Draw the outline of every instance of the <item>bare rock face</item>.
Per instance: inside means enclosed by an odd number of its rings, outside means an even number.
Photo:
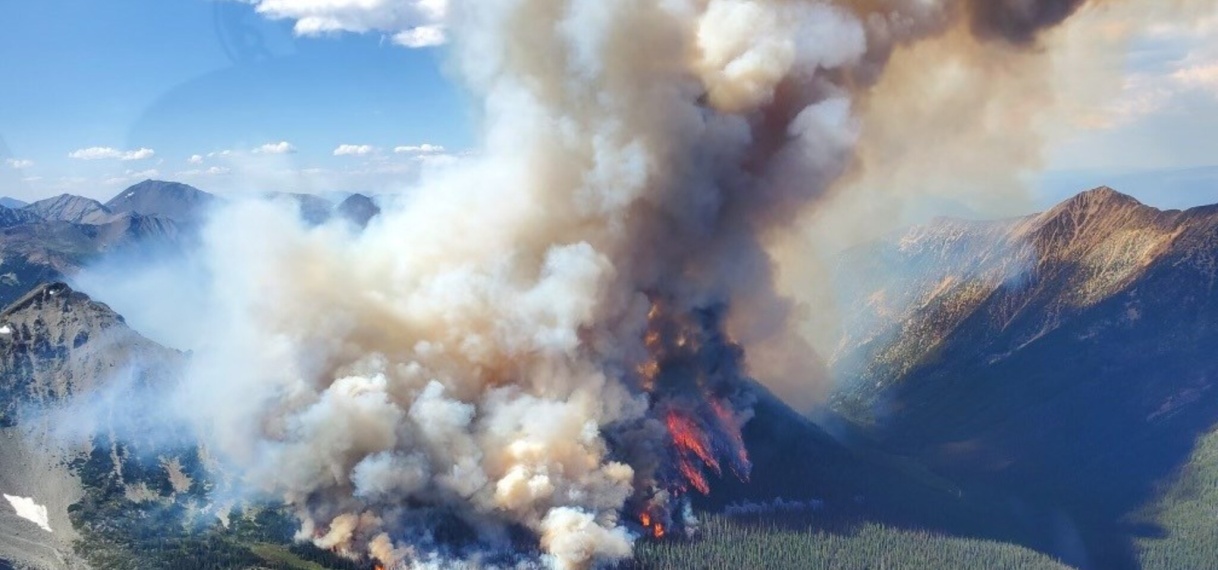
[[[157,374],[168,374],[169,367],[180,362],[181,355],[141,336],[127,327],[123,318],[103,305],[61,283],[40,285],[0,313],[0,423],[13,424],[20,420],[23,407],[55,404],[76,395],[89,393],[116,375],[133,373],[146,380]],[[131,372],[137,362],[141,370]]]
[[[115,213],[133,212],[147,216],[156,216],[170,219],[185,224],[198,223],[218,198],[213,195],[183,183],[149,180],[145,180],[126,189],[105,204],[108,210]]]
[[[15,209],[4,206],[0,206],[0,228],[6,228],[23,224],[34,223],[42,220],[37,214],[20,209]]]
[[[71,451],[63,450],[54,438],[45,433],[33,433],[21,428],[5,428],[0,430],[0,494],[27,500],[45,511],[47,520],[36,522],[29,519],[29,512],[19,512],[7,498],[0,498],[0,568],[31,568],[40,570],[83,569],[89,566],[74,553],[73,542],[79,538],[71,522],[68,512],[69,506],[80,500],[85,493],[80,481],[66,463]],[[6,560],[16,565],[6,567]],[[48,523],[43,528],[39,522]]]
[[[38,201],[23,207],[25,211],[34,213],[46,220],[54,220],[82,224],[98,224],[107,222],[115,215],[98,201],[83,197],[67,194],[63,194],[58,196]]]
[[[40,285],[0,312],[0,491],[45,510],[46,528],[5,504],[0,504],[0,560],[8,560],[23,568],[86,568],[72,544],[80,536],[69,512],[72,505],[100,489],[96,480],[111,481],[119,488],[136,488],[142,483],[131,480],[132,453],[107,436],[115,429],[110,418],[97,424],[98,433],[64,436],[62,422],[78,418],[56,414],[64,405],[87,403],[120,381],[126,389],[137,391],[170,379],[171,372],[182,363],[183,355],[155,344],[128,328],[120,315],[60,282]],[[169,480],[171,473],[153,473],[152,481]],[[83,471],[82,465],[95,467],[92,472]]]

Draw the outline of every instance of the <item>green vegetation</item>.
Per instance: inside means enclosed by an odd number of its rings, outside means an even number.
[[[1158,530],[1147,534],[1162,534],[1136,540],[1144,570],[1212,568],[1218,559],[1218,430],[1202,437],[1186,465],[1182,467],[1171,483],[1165,486],[1159,498],[1136,514],[1131,520]]]
[[[175,493],[158,460],[138,457],[120,444],[113,447],[99,443],[90,455],[73,464],[87,491],[81,501],[68,508],[72,523],[81,536],[75,545],[77,552],[94,567],[110,570],[210,570],[255,568],[273,570],[364,570],[368,565],[356,563],[308,544],[292,544],[296,523],[285,509],[259,508],[229,513],[229,526],[222,525],[214,514],[200,512],[210,490],[194,449],[178,454],[179,461],[195,482],[186,493]],[[127,490],[141,484],[147,491],[139,501],[132,501]]]
[[[991,541],[950,537],[923,531],[898,529],[861,521],[851,525],[839,521],[829,530],[809,512],[739,516],[713,515],[703,521],[697,538],[678,541],[640,542],[636,547],[636,561],[623,566],[627,569],[672,570],[729,568],[871,570],[928,569],[949,570],[953,569],[1062,570],[1067,567],[1041,554],[1013,545]]]
[[[295,570],[329,570],[326,566],[303,559],[283,546],[270,544],[257,544],[250,547],[251,551],[263,560],[280,568]]]

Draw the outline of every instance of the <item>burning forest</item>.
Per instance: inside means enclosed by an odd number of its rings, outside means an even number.
[[[770,246],[851,169],[861,131],[859,107],[895,51],[963,29],[963,51],[994,43],[1011,50],[1034,49],[1040,33],[1086,7],[1082,0],[452,0],[440,9],[452,38],[452,66],[482,105],[479,151],[425,177],[410,197],[357,233],[337,223],[305,228],[291,213],[262,202],[236,203],[217,211],[202,240],[213,284],[208,330],[219,331],[195,351],[174,402],[235,481],[242,498],[287,503],[300,519],[298,539],[391,569],[455,565],[582,569],[627,558],[639,537],[688,536],[696,530],[688,499],[710,493],[717,477],[749,480],[751,463],[741,432],[751,417],[755,381],[783,396],[818,391],[799,374],[816,366],[816,354],[801,335],[792,302],[778,290]],[[788,375],[771,371],[780,354]]]

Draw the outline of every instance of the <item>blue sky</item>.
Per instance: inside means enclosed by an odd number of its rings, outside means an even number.
[[[262,173],[284,172],[282,180],[271,174],[249,184],[287,184],[300,191],[323,191],[331,183],[349,189],[388,183],[381,176],[324,177],[325,172],[341,173],[379,161],[384,170],[408,170],[426,152],[392,150],[399,147],[461,149],[470,145],[469,105],[446,75],[438,49],[406,49],[378,33],[296,37],[292,21],[263,18],[248,3],[201,0],[41,0],[0,3],[0,170],[0,193],[25,199],[66,192],[102,197],[113,195],[128,181],[150,176],[187,179],[204,187],[235,188],[233,161],[263,163]],[[287,141],[292,152],[280,154],[254,152],[262,146]],[[353,145],[356,154],[333,156],[339,145]],[[95,159],[69,158],[70,153],[93,148],[96,152],[76,154]]]
[[[41,0],[0,4],[0,193],[28,200],[68,192],[105,199],[144,177],[181,180],[217,193],[268,188],[306,192],[350,191],[387,192],[406,188],[419,170],[473,145],[472,105],[445,70],[442,26],[447,0]],[[1158,206],[1175,207],[1218,201],[1218,117],[1218,11],[1210,18],[1154,28],[1138,36],[1126,58],[1125,85],[1101,110],[1104,119],[1081,125],[1047,145],[1045,171],[1031,178],[1042,203],[1050,203],[1084,188],[1105,182]]]

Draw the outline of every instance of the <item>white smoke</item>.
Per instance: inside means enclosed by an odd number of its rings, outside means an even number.
[[[681,409],[681,425],[711,432],[698,436],[719,454],[738,443],[747,408],[731,391],[744,383],[731,337],[756,355],[746,369],[789,399],[817,392],[816,356],[793,330],[791,303],[775,292],[767,241],[814,203],[849,166],[859,134],[855,98],[873,84],[892,50],[964,19],[965,3],[946,0],[813,1],[773,0],[464,0],[440,5],[433,19],[452,33],[455,64],[484,106],[483,144],[477,155],[426,177],[414,194],[359,233],[339,222],[308,229],[276,204],[236,202],[214,216],[203,239],[211,284],[204,327],[175,405],[251,489],[294,506],[303,521],[299,537],[352,556],[372,556],[388,567],[431,564],[469,555],[445,549],[435,535],[436,517],[458,521],[476,544],[510,550],[514,531],[525,528],[538,538],[542,559],[554,568],[581,568],[627,557],[639,532],[628,506],[645,504],[667,523],[674,516],[671,439],[660,410]],[[415,26],[423,3],[260,0],[263,13],[297,19],[301,33]],[[681,329],[673,342],[691,368],[642,372],[661,355],[644,340],[658,318]]]

